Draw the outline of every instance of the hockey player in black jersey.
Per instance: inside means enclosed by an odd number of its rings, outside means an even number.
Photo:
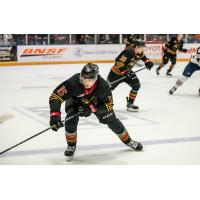
[[[140,88],[140,82],[137,76],[132,70],[132,69],[137,62],[138,60],[142,60],[145,64],[146,68],[150,70],[153,66],[154,65],[152,61],[145,56],[143,49],[145,45],[144,41],[132,39],[129,46],[120,53],[115,60],[115,64],[114,65],[111,69],[108,75],[107,80],[112,86],[111,85],[111,90],[114,90],[117,86],[123,82],[127,83],[131,88],[131,90],[129,94],[129,97],[127,97],[127,111],[138,111],[139,107],[134,104],[137,94]],[[122,76],[126,78],[114,84],[111,83],[118,80],[122,78]]]
[[[65,110],[67,114],[67,118],[76,114],[79,113],[79,116],[73,118],[65,122],[65,134],[68,147],[64,154],[69,157],[73,156],[76,149],[77,137],[77,128],[79,120],[79,117],[89,117],[93,113],[98,119],[100,123],[105,124],[115,133],[124,144],[133,149],[140,152],[143,148],[142,144],[138,142],[131,139],[126,129],[120,120],[116,117],[113,109],[113,105],[112,96],[110,88],[108,84],[99,74],[99,70],[97,64],[87,63],[83,68],[81,72],[76,74],[62,83],[54,90],[49,99],[50,109],[50,125],[53,131],[57,131],[63,124],[61,120],[61,113],[60,109],[63,102],[65,102]]]
[[[170,59],[171,63],[171,64],[168,70],[167,71],[166,75],[171,76],[172,76],[171,72],[174,67],[174,66],[176,63],[177,56],[177,52],[178,50],[183,52],[187,52],[187,49],[184,49],[183,46],[183,36],[182,34],[178,34],[176,37],[172,37],[169,41],[168,40],[165,44],[162,60],[162,62],[156,70],[157,75],[161,74],[160,73],[161,68],[169,62]]]
[[[125,48],[130,47],[132,45],[132,41],[140,40],[140,35],[138,34],[134,34],[127,36],[125,43]]]

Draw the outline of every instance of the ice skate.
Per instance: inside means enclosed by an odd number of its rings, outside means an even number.
[[[67,158],[68,162],[69,161],[73,158],[73,156],[76,149],[76,146],[68,146],[67,150],[64,152],[64,154]]]
[[[200,89],[199,87],[198,95],[200,96]]]
[[[128,146],[136,151],[142,151],[143,149],[143,145],[139,142],[132,140],[126,145]]]
[[[139,111],[139,107],[129,102],[127,104],[127,111],[130,112],[138,112]]]
[[[139,107],[130,102],[129,101],[127,96],[127,111],[130,112],[138,112],[139,111]]]
[[[159,75],[160,73],[160,69],[158,67],[156,70],[156,74]]]
[[[170,91],[169,89],[169,94],[172,95],[176,90],[176,88],[174,86]]]
[[[167,71],[166,76],[171,76],[173,75],[169,72],[171,71]]]

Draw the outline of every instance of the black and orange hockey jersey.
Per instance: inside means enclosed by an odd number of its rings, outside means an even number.
[[[137,62],[139,60],[141,60],[145,62],[150,61],[143,52],[140,54],[136,54],[133,47],[128,47],[119,54],[115,60],[115,63],[111,70],[113,72],[118,75],[124,75],[124,72],[128,70],[131,71],[134,66]]]
[[[94,104],[97,109],[98,112],[104,112],[112,110],[113,104],[112,96],[110,88],[107,82],[99,75],[98,76],[97,80],[93,86],[93,87],[88,90],[86,90],[80,81],[80,73],[78,73],[73,76],[62,83],[54,90],[49,99],[50,109],[52,111],[56,111],[60,112],[61,106],[62,103],[72,98],[74,102],[77,106],[85,105],[90,103]]]

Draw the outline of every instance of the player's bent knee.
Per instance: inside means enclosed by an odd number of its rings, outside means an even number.
[[[140,88],[141,87],[140,82],[139,82],[132,84],[132,90],[134,91],[138,91]]]
[[[116,117],[113,121],[107,124],[110,129],[117,134],[118,134],[122,133],[125,129],[125,128],[121,121],[117,118]]]
[[[174,61],[172,61],[172,62],[173,67],[176,63],[176,60]]]
[[[77,125],[73,124],[75,125],[72,124],[68,125],[70,124],[65,124],[65,131],[71,133],[73,133],[77,131]]]
[[[116,118],[115,113],[112,111],[108,112],[102,113],[97,116],[99,120],[100,123],[104,124],[108,124],[115,120]]]
[[[65,131],[71,133],[78,131],[77,130],[78,123],[79,119],[78,117],[74,117],[74,118],[65,122]]]

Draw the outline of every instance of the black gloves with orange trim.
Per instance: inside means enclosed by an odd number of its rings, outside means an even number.
[[[154,63],[151,61],[149,60],[145,62],[145,65],[148,70],[151,70],[152,66],[153,68]]]
[[[50,125],[52,130],[54,131],[58,131],[58,129],[64,126],[62,121],[61,120],[61,113],[57,111],[51,111],[50,114]]]

